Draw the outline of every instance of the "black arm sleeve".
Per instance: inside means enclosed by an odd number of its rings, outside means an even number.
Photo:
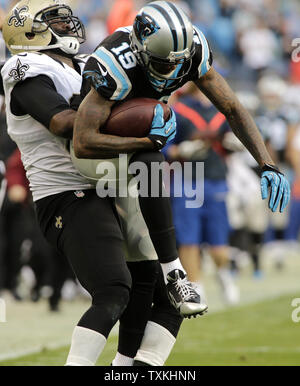
[[[58,94],[55,86],[52,80],[47,75],[39,75],[39,76],[27,79],[17,84],[14,88],[11,95],[11,112],[17,116],[29,115],[49,129],[50,124],[52,117],[58,113],[68,109],[71,109],[69,103],[59,94]]]
[[[2,76],[1,71],[4,65],[5,64],[0,64],[0,95],[4,96],[4,89]]]

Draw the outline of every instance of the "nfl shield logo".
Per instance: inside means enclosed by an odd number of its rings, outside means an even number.
[[[73,193],[77,196],[75,197],[82,198],[85,196],[85,193],[82,191],[77,191]]]

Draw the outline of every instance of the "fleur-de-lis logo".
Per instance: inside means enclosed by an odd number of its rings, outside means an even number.
[[[19,58],[17,61],[16,67],[12,69],[9,73],[9,76],[14,78],[14,80],[18,81],[23,80],[26,74],[25,72],[29,70],[29,68],[30,68],[28,64],[22,64]]]
[[[21,15],[22,12],[26,12],[28,11],[28,7],[26,6],[24,6],[19,9],[20,8],[16,7],[13,10],[13,15],[9,18],[8,23],[9,27],[10,26],[14,23],[14,26],[17,27],[24,27],[24,24],[27,19],[27,16]]]
[[[62,229],[63,225],[62,220],[62,216],[58,216],[60,217],[56,217],[56,221],[55,226],[57,229]]]

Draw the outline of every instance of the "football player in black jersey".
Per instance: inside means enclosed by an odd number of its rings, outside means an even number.
[[[192,24],[183,11],[173,3],[165,1],[154,1],[142,8],[136,17],[133,26],[121,28],[105,39],[93,53],[85,66],[82,92],[85,98],[79,109],[75,123],[74,138],[74,149],[78,158],[115,158],[121,153],[135,153],[130,162],[141,161],[150,169],[151,163],[164,161],[160,150],[168,140],[164,124],[159,132],[157,127],[151,129],[148,137],[142,138],[119,137],[102,134],[101,130],[109,116],[113,105],[132,98],[143,97],[155,98],[166,102],[169,96],[188,81],[193,81],[198,87],[226,117],[233,131],[253,156],[261,168],[262,197],[267,199],[269,186],[271,190],[269,208],[275,212],[279,206],[282,212],[289,201],[289,184],[268,153],[262,138],[252,118],[239,101],[224,79],[212,66],[213,58],[207,41],[202,32]],[[140,208],[149,229],[150,236],[160,261],[170,299],[183,316],[202,314],[204,307],[199,296],[186,276],[178,258],[171,209],[169,199],[165,197],[153,198],[149,193],[147,197],[139,197]],[[152,181],[149,173],[149,188]]]

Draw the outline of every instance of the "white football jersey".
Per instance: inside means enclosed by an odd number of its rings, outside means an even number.
[[[58,93],[68,102],[74,94],[80,94],[82,79],[81,75],[67,64],[56,61],[47,55],[42,53],[25,53],[16,55],[9,59],[1,71],[4,85],[8,131],[8,133],[18,146],[30,185],[34,201],[41,199],[48,196],[72,190],[83,190],[92,188],[89,182],[82,176],[79,173],[72,163],[70,155],[67,149],[67,140],[54,135],[44,126],[29,115],[17,116],[12,113],[10,105],[12,91],[17,83],[26,79],[42,75],[47,75],[53,82]],[[85,59],[79,65],[83,71]]]

